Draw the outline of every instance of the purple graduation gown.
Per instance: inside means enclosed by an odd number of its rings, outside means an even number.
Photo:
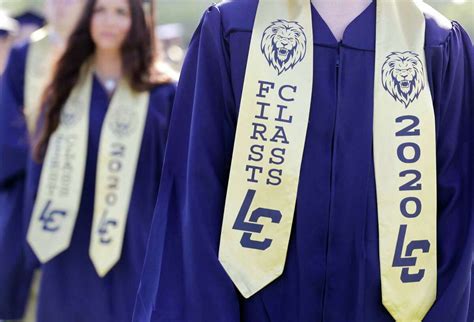
[[[210,7],[205,13],[192,39],[179,82],[171,123],[161,185],[134,315],[134,322],[375,322],[394,321],[382,304],[379,265],[376,196],[372,147],[374,61],[375,57],[375,3],[373,3],[348,26],[341,42],[337,42],[316,10],[312,9],[314,40],[314,82],[309,124],[302,165],[294,220],[284,272],[279,278],[247,300],[241,296],[219,262],[218,253],[225,198],[246,64],[257,0],[234,0]],[[473,246],[472,184],[473,84],[473,61],[470,55],[471,43],[465,31],[456,21],[447,29],[441,26],[438,18],[426,14],[425,54],[436,119],[438,194],[438,273],[437,298],[424,322],[462,322],[466,320],[470,293],[470,280]]]
[[[28,255],[26,244],[26,218],[24,214],[24,198],[27,162],[29,151],[29,138],[25,118],[23,114],[25,67],[28,44],[24,44],[11,50],[10,56],[4,73],[0,79],[0,318],[11,319],[20,319],[23,314],[28,297],[33,271],[37,265],[35,259]]]
[[[38,303],[37,322],[131,322],[134,304],[144,259],[147,241],[159,186],[171,112],[176,89],[174,84],[167,84],[154,87],[150,93],[150,102],[130,205],[121,259],[104,278],[99,278],[89,257],[89,250],[93,211],[97,161],[100,133],[110,100],[104,88],[94,76],[90,105],[90,119],[85,177],[80,207],[70,246],[67,250],[42,266],[42,275]],[[19,249],[11,252],[16,256],[20,253],[24,254],[29,264],[23,267],[30,273],[37,264],[37,260],[25,240],[38,187],[42,166],[31,159],[27,154],[21,171],[26,171],[24,199],[23,222],[15,224],[22,232],[6,245],[13,248],[17,244],[24,244],[23,251]],[[7,76],[14,82],[23,75],[27,48],[23,47],[13,51],[7,69]],[[18,281],[25,282],[29,278],[29,274],[17,272],[17,280],[9,284],[13,289],[22,286]],[[26,302],[26,292],[17,292],[20,304]],[[2,257],[2,266],[9,269],[9,257],[4,262]],[[10,308],[22,313],[21,306],[16,307],[14,302]],[[22,105],[10,104],[1,108],[15,108]],[[17,91],[22,94],[23,81]],[[9,212],[10,220],[14,221],[13,213]],[[9,140],[15,142],[15,137],[10,135]],[[0,286],[0,300],[3,293]],[[0,279],[3,274],[0,266]],[[0,318],[4,317],[0,310]],[[0,249],[7,247],[0,245]]]

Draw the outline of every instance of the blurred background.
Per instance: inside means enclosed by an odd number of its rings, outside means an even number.
[[[161,43],[159,47],[166,62],[170,64],[172,68],[178,71],[184,58],[185,50],[194,30],[195,29],[204,10],[215,1],[209,0],[155,0],[155,12],[156,20],[158,25],[157,30]],[[474,0],[424,0],[449,18],[460,22],[473,38],[474,34]],[[24,20],[34,20],[31,15],[41,14],[41,10],[43,7],[43,0],[0,0],[0,9],[14,17],[19,17]]]

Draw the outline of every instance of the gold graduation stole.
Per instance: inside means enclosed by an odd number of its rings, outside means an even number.
[[[27,57],[25,78],[24,101],[24,113],[29,133],[32,135],[35,131],[37,120],[40,113],[40,103],[42,94],[47,84],[48,79],[50,75],[52,67],[53,57],[55,49],[49,38],[49,33],[46,27],[36,31],[31,35],[30,40]]]
[[[284,266],[293,217],[311,99],[313,50],[310,0],[259,0],[250,46],[225,206],[218,259],[241,293],[248,298],[282,274]],[[424,48],[425,22],[423,14],[413,0],[384,0],[377,3],[377,31],[374,100],[374,157],[377,192],[383,303],[397,321],[420,321],[426,315],[436,296],[436,158],[434,113],[425,66]]]
[[[70,95],[63,109],[58,129],[53,133],[49,141],[41,175],[38,191],[30,223],[27,237],[28,241],[39,260],[44,263],[50,260],[69,247],[81,201],[85,171],[89,128],[89,119],[92,84],[92,69],[87,63],[82,69],[80,79]],[[99,276],[103,277],[120,259],[128,212],[144,130],[148,108],[149,92],[136,93],[132,90],[126,81],[122,79],[111,101],[102,128],[99,146],[93,224],[91,235],[90,255]]]
[[[100,277],[104,277],[119,260],[122,252],[122,247],[130,201],[132,193],[145,125],[148,108],[149,96],[148,92],[142,93],[132,93],[126,82],[122,81],[117,92],[115,93],[104,122],[106,126],[102,128],[99,150],[97,171],[93,226],[92,230],[90,248],[90,256]]]
[[[252,34],[238,121],[223,220],[219,254],[219,259],[226,271],[242,294],[248,298],[282,274],[284,266],[293,218],[301,164],[309,116],[312,88],[313,52],[313,45],[310,0],[277,1],[273,0],[260,0]]]
[[[397,322],[409,322],[422,321],[436,299],[437,276],[436,234],[437,202],[435,121],[434,110],[427,75],[424,50],[425,20],[423,13],[419,8],[420,2],[412,0],[384,0],[377,2],[376,49],[374,88],[374,162],[377,193],[379,238],[379,249],[383,304]]]

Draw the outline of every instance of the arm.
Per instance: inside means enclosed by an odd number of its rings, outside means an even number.
[[[436,50],[444,51],[435,57],[442,57],[442,61],[432,61],[432,66],[439,65],[443,66],[441,76],[434,75],[435,80],[433,91],[436,110],[437,128],[438,208],[438,279],[437,300],[426,317],[426,321],[466,321],[470,290],[470,280],[474,237],[473,214],[472,203],[474,198],[473,191],[473,157],[474,122],[473,62],[471,52],[471,43],[467,35],[458,24],[454,23],[452,31],[445,43]],[[433,56],[426,59],[437,59]]]
[[[0,82],[0,318],[13,319],[18,319],[22,317],[27,301],[33,272],[36,265],[28,261],[26,253],[26,232],[27,222],[24,215],[24,201],[26,164],[28,159],[28,135],[23,114],[23,98],[24,78],[27,46],[12,49],[5,73]]]
[[[235,322],[240,321],[238,296],[234,287],[218,260],[218,250],[225,196],[235,130],[235,104],[231,88],[228,57],[218,7],[211,7],[204,16],[191,42],[179,83],[172,116],[162,178],[143,276],[136,306],[135,321],[190,321],[197,322],[218,321]]]
[[[23,113],[23,104],[24,80],[27,50],[27,45],[23,45],[25,46],[13,48],[10,55],[5,72],[0,81],[0,183],[0,187],[9,183],[9,181],[18,176],[24,175],[27,160],[29,145],[28,133],[25,120]]]

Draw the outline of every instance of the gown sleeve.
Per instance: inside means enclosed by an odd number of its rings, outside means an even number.
[[[23,113],[23,95],[27,45],[12,49],[5,72],[0,81],[0,319],[19,319],[23,315],[28,298],[31,281],[35,266],[27,258],[26,232],[27,226],[24,214],[24,198],[26,171],[29,149],[28,133]]]
[[[158,140],[158,146],[156,158],[159,162],[158,169],[155,178],[155,182],[161,182],[162,168],[168,136],[172,110],[176,92],[177,83],[173,81],[167,84],[161,85],[156,89],[151,91],[150,100],[150,107],[154,106],[149,113],[153,113],[154,118],[156,119],[155,134]]]
[[[183,321],[216,321],[239,322],[239,298],[233,285],[218,260],[218,249],[226,189],[236,121],[235,105],[231,88],[228,54],[221,24],[221,15],[218,7],[213,6],[205,13],[197,30],[193,36],[180,79],[173,109],[161,183],[141,282],[134,313],[134,321],[174,322]]]
[[[433,97],[436,109],[438,188],[438,219],[437,223],[438,241],[438,280],[436,301],[426,317],[426,321],[467,321],[467,316],[471,287],[470,277],[471,273],[474,237],[473,203],[474,199],[473,182],[474,121],[474,90],[472,44],[467,34],[460,25],[454,22],[453,27],[445,43],[431,51],[427,58],[431,66],[440,67],[431,75],[433,82]]]
[[[25,170],[29,144],[26,123],[23,113],[23,102],[24,80],[27,46],[14,47],[11,52],[4,74],[0,80],[0,156],[0,187],[5,185],[17,176],[23,175]]]

